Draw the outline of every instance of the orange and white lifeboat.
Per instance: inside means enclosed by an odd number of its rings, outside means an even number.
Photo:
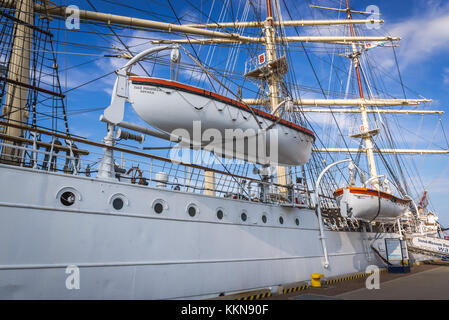
[[[344,217],[365,221],[379,221],[390,222],[396,220],[400,217],[405,214],[411,202],[411,199],[403,199],[386,192],[380,190],[361,187],[354,187],[351,186],[338,189],[333,193],[339,203],[341,214]]]
[[[271,143],[277,143],[278,163],[284,165],[304,165],[310,158],[315,137],[313,132],[297,124],[275,116],[213,92],[174,81],[163,79],[143,77],[129,77],[129,98],[134,109],[141,118],[150,125],[167,133],[172,133],[178,129],[186,130],[194,143],[203,145],[204,141],[194,141],[212,130],[219,132],[224,139],[226,135],[226,130],[252,130],[256,132],[260,127],[267,128],[271,127],[278,132],[276,142],[267,134],[266,149],[271,150]],[[225,141],[214,141],[203,149],[208,150],[209,146],[215,153],[248,161],[262,163],[269,162],[268,159],[261,159],[259,152],[256,152],[257,143],[251,144],[250,140],[246,139],[242,154],[236,154],[236,150],[226,150]],[[201,122],[201,135],[195,135],[192,122]]]

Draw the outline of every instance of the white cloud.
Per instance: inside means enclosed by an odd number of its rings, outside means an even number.
[[[443,73],[443,80],[444,84],[448,85],[449,83],[449,68],[444,68]]]
[[[196,69],[188,70],[183,70],[184,75],[187,77],[192,77],[193,79],[201,81],[206,79],[207,77],[207,76],[204,71],[203,71],[198,68],[194,68]]]
[[[400,57],[400,62],[402,69],[411,64],[430,59],[436,53],[445,53],[449,52],[449,3],[441,4],[441,1],[429,1],[431,2],[427,7],[427,11],[420,12],[407,20],[390,25],[388,29],[392,35],[401,37],[400,46],[397,50]],[[388,60],[389,64],[392,65],[394,61]]]

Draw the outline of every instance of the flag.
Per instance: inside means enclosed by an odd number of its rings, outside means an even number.
[[[365,45],[365,49],[366,51],[374,48],[383,46],[386,44],[383,42],[372,42],[370,43],[366,43]]]

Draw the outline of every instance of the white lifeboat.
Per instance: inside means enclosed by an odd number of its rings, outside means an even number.
[[[259,163],[273,163],[273,157],[267,156],[273,144],[277,139],[277,155],[276,164],[287,165],[303,165],[309,160],[312,150],[312,145],[315,138],[313,132],[303,127],[275,116],[213,92],[174,81],[156,78],[140,77],[129,77],[129,99],[136,113],[148,124],[166,133],[171,134],[178,129],[186,130],[192,144],[203,145],[205,150],[214,152],[219,155]],[[274,123],[273,129],[267,130],[266,152],[257,152],[258,149],[254,147],[255,140],[244,138],[244,151],[239,153],[234,146],[230,151],[226,141],[226,130],[240,130],[257,133],[260,128],[268,128]],[[219,141],[204,139],[204,134],[217,129],[223,139]],[[201,135],[195,134],[194,124],[197,120],[200,124]],[[277,130],[277,137],[269,135],[271,130]]]
[[[339,204],[342,217],[346,217],[369,222],[374,221],[381,221],[390,222],[396,220],[400,217],[405,214],[411,202],[411,199],[403,199],[386,192],[375,189],[360,187],[353,187],[351,186],[338,189],[333,193]]]

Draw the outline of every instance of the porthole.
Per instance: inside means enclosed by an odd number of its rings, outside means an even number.
[[[70,191],[66,191],[61,194],[60,199],[61,203],[65,206],[70,206],[74,204],[76,199],[76,197],[74,193]]]
[[[109,200],[109,203],[112,207],[114,210],[119,211],[123,209],[124,207],[129,205],[129,201],[126,197],[126,196],[120,193],[116,193],[118,194],[114,194]]]
[[[222,220],[224,215],[222,210],[220,209],[218,210],[217,210],[216,214],[218,219],[221,220]]]
[[[152,206],[153,211],[157,214],[161,214],[167,210],[168,210],[168,207],[165,201],[161,199],[157,199],[153,201]]]
[[[164,208],[163,209],[163,204],[159,202],[158,202],[156,203],[155,203],[153,208],[155,212],[155,213],[160,214],[162,213]]]
[[[55,199],[58,205],[62,207],[79,207],[82,198],[79,192],[75,188],[71,187],[64,187],[57,192],[56,195]]]
[[[299,226],[299,220],[297,217],[295,220],[296,225]]]
[[[124,204],[124,202],[122,198],[118,197],[116,198],[112,201],[112,205],[115,210],[121,210],[123,208]]]
[[[187,208],[187,212],[190,217],[195,217],[197,215],[199,210],[198,209],[196,205],[192,204],[190,204]]]
[[[263,223],[266,223],[267,221],[267,216],[266,215],[262,215],[262,219]]]
[[[242,221],[246,221],[247,220],[247,216],[245,212],[244,211],[241,215],[241,217]]]
[[[279,223],[282,224],[284,223],[284,220],[282,216],[280,217],[279,218]]]

